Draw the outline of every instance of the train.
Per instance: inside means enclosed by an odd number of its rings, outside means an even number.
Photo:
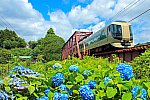
[[[129,48],[134,47],[133,42],[133,35],[131,27],[131,24],[129,22],[121,21],[115,21],[94,33],[90,35],[90,36],[86,38],[81,41],[78,42],[80,43],[76,43],[80,46],[78,48],[79,50],[74,51],[68,54],[71,55],[73,54],[75,57],[76,55],[80,50],[80,52],[82,56],[85,55],[94,55],[94,54],[102,52],[115,50],[125,48]]]

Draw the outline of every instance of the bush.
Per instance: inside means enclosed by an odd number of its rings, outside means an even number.
[[[131,64],[133,67],[134,75],[136,79],[139,79],[150,80],[150,49],[146,50],[144,53],[143,52],[141,56],[135,58],[131,63]]]

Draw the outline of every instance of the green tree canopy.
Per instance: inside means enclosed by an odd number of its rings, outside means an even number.
[[[37,41],[29,41],[28,44],[29,44],[29,48],[34,49],[36,47],[37,43]]]
[[[10,61],[12,57],[11,51],[6,49],[0,49],[0,62],[1,64],[5,64],[9,62],[7,61]]]
[[[45,37],[40,39],[39,41],[38,39],[38,43],[36,47],[34,48],[33,55],[36,56],[40,54],[41,56],[42,54],[44,59],[47,63],[47,61],[56,60],[61,60],[62,46],[64,45],[65,41],[63,40],[64,39],[56,35],[55,34],[52,28],[50,28],[47,32],[47,33]]]
[[[12,54],[15,56],[32,56],[32,51],[34,51],[30,48],[13,48],[15,49],[11,49]]]
[[[0,48],[10,49],[13,48],[17,48],[15,47],[19,48],[23,48],[26,47],[26,43],[25,40],[17,36],[17,34],[13,31],[6,29],[4,30],[0,30]]]

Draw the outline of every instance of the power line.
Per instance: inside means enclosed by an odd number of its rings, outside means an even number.
[[[150,7],[149,9],[140,14],[132,19],[127,22],[130,22],[136,19],[149,11],[150,11]]]
[[[8,22],[7,23],[14,31],[16,31],[10,23],[2,16],[0,17],[2,18],[6,21],[4,22]]]
[[[0,19],[2,23],[7,27],[5,28],[9,28],[7,24],[1,19]]]
[[[126,11],[126,13],[118,17],[119,18],[123,17],[130,13],[131,11],[139,6],[145,2],[145,0],[142,1],[142,2],[135,6],[132,6],[130,10],[128,11]]]
[[[134,0],[131,2],[121,10],[116,14],[112,17],[109,19],[112,20],[113,19],[122,12],[130,7],[131,4],[135,2],[135,0]]]

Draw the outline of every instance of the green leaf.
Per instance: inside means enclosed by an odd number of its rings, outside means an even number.
[[[117,89],[115,87],[113,90],[113,87],[107,87],[106,93],[108,98],[111,98],[115,96],[117,92]]]
[[[35,87],[30,85],[29,87],[28,85],[28,90],[30,94],[30,95],[35,91]]]
[[[73,94],[78,94],[80,93],[76,90],[73,90]]]
[[[4,82],[3,82],[5,86],[8,86],[9,84],[5,79]]]
[[[39,96],[35,93],[33,93],[36,98],[39,98]]]
[[[79,82],[83,80],[85,78],[80,74],[75,78],[77,82]]]
[[[132,93],[128,92],[129,93],[124,93],[122,97],[122,100],[131,100],[132,98]]]
[[[148,94],[148,95],[150,99],[150,89],[147,90]]]
[[[48,98],[51,100],[52,100],[52,99],[54,95],[52,92],[49,92],[48,94]]]
[[[102,90],[100,90],[98,94],[100,97],[106,96],[105,92]]]
[[[10,92],[11,89],[8,85],[6,88],[5,86],[5,91],[8,92]]]
[[[70,89],[71,87],[72,89],[73,85],[66,85],[66,87]]]

